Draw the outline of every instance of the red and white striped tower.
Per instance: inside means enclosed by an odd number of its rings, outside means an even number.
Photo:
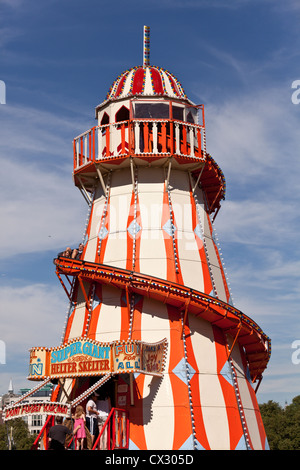
[[[114,406],[127,409],[129,425],[129,449],[266,449],[267,443],[254,389],[259,384],[270,357],[270,341],[256,323],[233,306],[213,227],[213,221],[225,196],[225,181],[222,171],[206,150],[204,111],[203,105],[197,106],[188,99],[179,81],[169,71],[150,64],[149,27],[144,29],[144,64],[122,73],[113,83],[104,102],[96,107],[97,125],[74,139],[74,182],[88,202],[88,216],[83,240],[84,250],[80,260],[57,258],[57,273],[64,286],[64,275],[70,282],[70,305],[62,345],[78,337],[104,343],[128,341],[155,344],[165,340],[166,348],[163,373],[159,375],[119,370],[96,378],[91,375],[65,378],[63,389],[55,399],[80,401],[100,378],[108,384]]]

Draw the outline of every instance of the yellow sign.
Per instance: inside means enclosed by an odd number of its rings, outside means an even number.
[[[154,375],[161,375],[163,371],[167,344],[165,339],[157,343],[152,344],[134,340],[126,341],[117,341],[109,343],[102,343],[84,338],[77,338],[57,348],[32,348],[30,351],[29,380],[43,380],[47,378],[80,377],[78,376],[97,376],[109,373],[115,374],[122,373],[126,373],[141,372]]]

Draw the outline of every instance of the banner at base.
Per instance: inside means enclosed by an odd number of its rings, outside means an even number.
[[[13,405],[6,407],[3,411],[3,418],[5,422],[10,419],[21,418],[30,415],[40,415],[45,414],[49,415],[66,417],[70,416],[70,409],[69,405],[60,403],[52,402],[38,402],[36,403],[30,403]]]

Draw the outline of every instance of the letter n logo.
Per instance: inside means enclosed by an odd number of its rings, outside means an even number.
[[[43,364],[41,363],[37,364],[32,364],[31,367],[31,375],[42,375],[43,369]]]

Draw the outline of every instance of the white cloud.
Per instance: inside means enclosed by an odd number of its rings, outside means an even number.
[[[243,196],[248,199],[237,201],[225,201],[218,215],[218,221],[216,224],[221,235],[222,240],[237,243],[265,246],[271,247],[281,242],[282,238],[287,232],[296,216],[294,212],[295,208],[286,208],[284,203],[280,201],[257,201],[251,193]],[[293,234],[287,234],[287,237],[293,238]]]
[[[7,95],[7,104],[0,109],[0,132],[1,152],[4,158],[18,157],[24,160],[38,157],[41,162],[46,158],[51,159],[58,156],[63,169],[68,160],[71,170],[72,160],[72,140],[67,140],[71,132],[76,132],[78,123],[74,119],[49,112],[48,111],[27,106],[21,106],[11,105]],[[29,154],[26,152],[33,152]]]
[[[49,347],[58,346],[62,337],[65,319],[67,313],[68,307],[67,299],[62,289],[43,284],[19,285],[14,285],[0,287],[1,309],[1,334],[0,339],[6,344],[6,364],[0,364],[0,393],[6,393],[10,377],[13,377],[13,381],[15,389],[26,386],[29,388],[34,388],[34,383],[25,381],[28,370],[29,360],[29,348],[36,346],[42,346]]]
[[[300,108],[291,103],[291,83],[287,82],[275,87],[264,82],[245,91],[245,95],[237,94],[206,106],[207,148],[223,170],[227,184],[227,196],[217,217],[215,223],[228,274],[235,306],[255,321],[271,339],[272,349],[271,359],[258,392],[264,401],[274,397],[276,401],[289,399],[299,394],[299,380],[300,366],[293,365],[291,345],[295,339],[300,339],[299,312],[300,290],[299,232],[300,226],[299,207],[300,141],[298,129],[300,124]]]
[[[15,356],[17,351],[22,352],[33,346],[51,346],[59,344],[63,328],[67,306],[67,298],[63,290],[58,285],[54,287],[50,285],[40,284],[20,285],[17,284],[13,285],[0,287],[1,307],[1,340],[5,341],[7,354],[8,356]]]
[[[249,181],[256,176],[263,176],[267,180],[279,171],[286,176],[287,164],[297,166],[292,169],[299,170],[300,166],[299,160],[295,154],[295,149],[299,150],[300,140],[298,130],[300,122],[300,115],[296,106],[291,103],[291,84],[286,83],[277,88],[269,88],[267,83],[259,89],[253,90],[245,95],[238,94],[234,97],[219,103],[211,104],[206,107],[207,135],[207,142],[208,150],[217,160],[224,172],[242,181]]]
[[[29,356],[28,349],[33,346],[54,346],[60,344],[67,308],[67,298],[59,283],[54,286],[34,282],[29,285],[26,279],[20,279],[22,273],[18,271],[18,258],[25,254],[52,251],[56,253],[68,245],[74,246],[82,239],[88,207],[72,180],[72,139],[76,134],[80,126],[73,117],[72,110],[62,106],[56,108],[56,114],[44,109],[31,106],[13,106],[9,103],[0,109],[0,163],[1,167],[0,206],[1,227],[0,244],[0,259],[5,260],[12,258],[10,274],[2,278],[6,284],[0,287],[1,309],[1,320],[0,339],[6,343],[7,364],[0,365],[1,393],[6,392],[9,380],[12,376],[15,389],[25,386],[32,388],[32,383],[26,383]],[[39,279],[39,266],[33,255],[27,270],[33,279]]]
[[[300,170],[299,152],[300,146],[298,129],[300,122],[300,107],[291,104],[288,90],[266,88],[258,91],[210,106],[206,112],[208,124],[208,148],[224,172],[227,183],[227,199],[223,203],[215,222],[221,245],[226,244],[237,245],[235,258],[233,247],[230,252],[233,256],[229,261],[243,281],[259,284],[259,278],[263,279],[265,287],[278,285],[278,277],[281,277],[281,282],[285,287],[290,281],[290,289],[284,292],[280,290],[280,296],[288,293],[294,296],[295,282],[299,281],[299,250],[298,245],[300,222],[298,214],[299,196],[298,181]],[[242,282],[238,283],[239,276],[235,276],[238,288],[242,290]]]
[[[0,258],[26,253],[50,249],[60,250],[64,244],[77,243],[82,239],[86,214],[89,208],[72,181],[72,141],[66,141],[65,135],[69,135],[75,124],[72,120],[57,116],[49,112],[26,107],[13,107],[5,105],[0,117],[0,139],[1,143],[0,158],[2,181],[0,189],[1,206],[0,213],[2,228],[0,238]]]
[[[9,7],[16,8],[23,4],[24,2],[24,0],[1,0],[1,3]]]
[[[72,184],[72,180],[52,171],[44,171],[36,165],[30,164],[23,166],[21,162],[2,161],[2,173],[5,178],[0,190],[1,201],[0,214],[2,224],[0,250],[0,258],[18,255],[22,253],[29,253],[52,249],[59,251],[63,244],[77,243],[82,239],[85,219],[88,207],[80,194]]]

